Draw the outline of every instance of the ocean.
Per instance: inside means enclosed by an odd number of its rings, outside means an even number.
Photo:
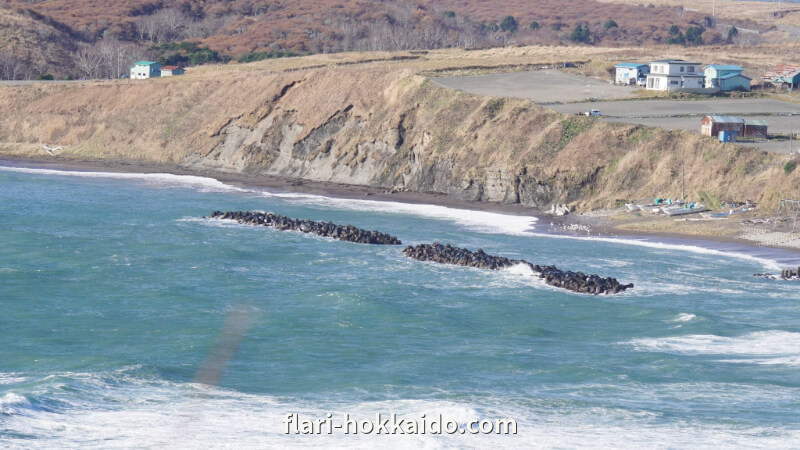
[[[551,234],[545,219],[432,206],[275,192],[232,186],[207,178],[161,174],[123,174],[1,167],[0,172],[0,447],[22,448],[219,447],[329,446],[423,448],[460,447],[609,447],[624,448],[797,447],[800,439],[800,283],[757,278],[752,274],[800,265],[797,254],[719,243]],[[215,210],[262,210],[293,217],[347,224],[396,235],[406,245],[438,241],[539,264],[615,277],[636,287],[620,295],[588,296],[553,288],[522,270],[489,271],[414,261],[402,256],[402,246],[372,246],[203,218]],[[347,433],[295,434],[286,423],[288,414],[315,419],[349,417],[372,420],[378,414],[412,418],[440,416],[463,427],[473,420],[513,419],[517,434],[407,434]]]

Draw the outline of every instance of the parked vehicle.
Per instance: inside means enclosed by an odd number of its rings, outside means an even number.
[[[592,109],[590,110],[585,112],[584,114],[587,116],[601,116],[602,114],[600,110],[598,109]]]

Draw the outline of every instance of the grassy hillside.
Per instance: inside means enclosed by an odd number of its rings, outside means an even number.
[[[175,163],[189,168],[271,174],[317,180],[440,192],[462,199],[526,204],[545,208],[554,202],[568,202],[581,209],[615,205],[622,200],[654,196],[680,196],[682,167],[685,163],[687,193],[704,192],[717,199],[771,201],[800,187],[800,171],[784,173],[785,157],[726,144],[696,134],[630,125],[613,125],[585,117],[565,116],[531,105],[529,101],[479,97],[432,86],[420,72],[520,64],[549,63],[562,59],[553,49],[532,47],[482,53],[444,51],[423,55],[388,53],[320,56],[238,66],[207,67],[182,77],[137,82],[91,82],[74,85],[40,85],[0,89],[0,108],[16,114],[0,116],[0,153],[33,156],[45,154],[40,144],[63,145],[65,158],[127,159]]]
[[[70,34],[69,29],[59,24],[48,20],[37,14],[28,12],[20,12],[0,7],[0,79],[17,79],[34,78],[40,74],[50,72],[58,72],[60,67],[73,67],[72,55],[76,49],[76,36]]]
[[[117,78],[120,67],[126,68],[140,58],[184,66],[232,60],[249,61],[312,53],[453,48],[486,48],[513,45],[581,43],[585,45],[632,45],[664,43],[673,36],[669,30],[674,27],[682,33],[692,28],[702,34],[702,45],[724,44],[729,24],[761,31],[775,28],[776,24],[730,18],[720,28],[709,14],[672,6],[605,3],[594,0],[570,0],[567,7],[560,1],[441,0],[434,2],[415,0],[326,0],[314,2],[283,0],[129,0],[122,1],[75,0],[8,0],[0,6],[2,14],[29,18],[30,23],[10,23],[1,29],[7,38],[14,39],[13,44],[0,42],[0,58],[7,54],[17,55],[35,77],[47,71],[59,77]],[[750,33],[748,45],[758,41],[761,35]],[[685,45],[701,44],[699,39]]]

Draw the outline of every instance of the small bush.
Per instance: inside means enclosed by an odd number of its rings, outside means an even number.
[[[516,32],[518,28],[518,22],[514,17],[509,15],[504,18],[500,23],[500,28],[504,31],[512,33],[512,34]]]
[[[604,28],[606,31],[612,28],[618,28],[618,24],[612,19],[610,19],[604,23]]]
[[[797,164],[796,161],[788,161],[784,166],[784,171],[787,175],[791,173],[795,170]]]
[[[529,28],[531,30],[535,30],[533,31],[540,29],[540,24],[536,21],[534,21],[530,23]]]

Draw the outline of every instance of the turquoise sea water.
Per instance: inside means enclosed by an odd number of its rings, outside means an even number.
[[[797,257],[777,252],[749,255],[734,247],[549,236],[546,225],[531,218],[430,206],[338,199],[235,188],[209,179],[165,175],[99,174],[1,168],[0,173],[0,447],[288,446],[448,446],[783,447],[800,446],[800,284],[757,279],[751,274],[799,264]],[[438,241],[538,263],[614,277],[637,287],[619,296],[584,296],[548,287],[520,269],[497,272],[416,262],[403,257],[400,247],[369,246],[200,218],[213,210],[256,210],[353,225],[395,234],[406,244]],[[518,435],[285,435],[283,421],[290,412],[313,418],[347,413],[362,420],[393,413],[410,417],[441,414],[455,420],[511,418],[518,421]]]

